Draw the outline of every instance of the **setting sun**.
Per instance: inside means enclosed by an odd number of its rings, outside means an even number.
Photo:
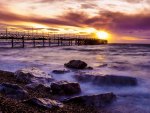
[[[97,37],[100,39],[105,39],[105,40],[109,38],[109,34],[107,32],[103,31],[100,31],[96,33]]]

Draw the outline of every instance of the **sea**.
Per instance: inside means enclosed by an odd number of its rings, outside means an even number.
[[[81,87],[82,95],[88,95],[105,93],[112,92],[117,95],[117,99],[110,105],[104,108],[112,113],[150,113],[150,45],[132,44],[106,44],[108,45],[74,46],[62,46],[56,47],[34,48],[0,48],[0,70],[2,70],[14,72],[19,69],[29,67],[37,67],[43,70],[47,73],[52,75],[56,80],[66,80],[72,82],[78,82],[73,76],[77,72],[73,71],[65,74],[55,74],[51,72],[54,70],[58,70],[65,69],[64,64],[72,60],[81,60],[86,62],[89,66],[93,67],[93,70],[80,70],[83,72],[94,75],[103,75],[103,76],[107,75],[126,76],[134,77],[139,81],[137,86],[107,86],[94,85],[91,83],[85,83],[79,82]]]

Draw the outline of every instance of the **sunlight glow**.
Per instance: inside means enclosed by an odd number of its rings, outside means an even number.
[[[109,33],[108,33],[105,31],[100,31],[96,33],[97,37],[100,39],[102,39],[107,40],[109,37]]]

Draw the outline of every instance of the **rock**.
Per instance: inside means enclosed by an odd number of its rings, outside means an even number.
[[[111,103],[116,99],[116,95],[115,95],[112,93],[108,93],[104,94],[92,95],[78,96],[67,99],[66,99],[62,102],[67,103],[71,103],[82,104],[88,106],[98,107],[102,107],[106,106],[106,105]]]
[[[137,85],[137,79],[132,77],[124,76],[107,75],[103,76],[97,75],[83,74],[78,74],[74,76],[76,77],[75,78],[80,81],[85,82],[91,82],[95,84],[102,85],[113,85],[128,86],[133,86]]]
[[[14,73],[12,72],[0,70],[0,76],[1,76],[5,75],[14,77]]]
[[[74,69],[85,69],[87,67],[87,63],[83,62],[85,61],[77,60],[72,60],[67,63],[63,65],[67,66],[66,67]]]
[[[3,83],[1,84],[0,85],[0,93],[1,93],[6,96],[10,98],[17,99],[18,100],[22,100],[28,98],[28,92],[23,89],[19,86],[15,84]]]
[[[76,74],[74,77],[79,81],[84,82],[94,82],[95,76],[96,75],[92,75],[83,73],[78,73],[80,74]]]
[[[22,82],[29,83],[40,83],[38,84],[42,83],[40,84],[45,84],[53,81],[52,76],[51,76],[47,74],[41,70],[37,68],[33,67],[31,68],[26,68],[19,70],[15,72],[16,79]]]
[[[93,67],[90,67],[90,66],[85,69],[89,70],[93,70]]]
[[[51,92],[51,88],[42,84],[32,83],[31,84],[27,84],[25,87],[28,89],[34,90],[38,91],[36,90],[40,91],[44,91],[43,90],[47,92]]]
[[[115,85],[128,86],[133,86],[137,85],[137,79],[132,77],[126,76],[119,76],[111,75],[107,75],[105,76],[101,79],[102,78],[98,79],[97,80],[98,85],[99,83],[102,84],[100,83],[105,84]]]
[[[62,103],[55,100],[53,100],[45,98],[34,98],[30,99],[23,102],[31,105],[34,105],[42,108],[49,109],[58,108],[62,108],[63,106],[63,104]]]
[[[52,72],[56,74],[64,74],[69,72],[71,71],[67,70],[63,69],[65,70],[53,70]]]
[[[68,95],[77,94],[81,92],[80,85],[78,83],[63,81],[57,81],[59,82],[55,82],[51,84],[51,89],[53,94],[64,95]]]

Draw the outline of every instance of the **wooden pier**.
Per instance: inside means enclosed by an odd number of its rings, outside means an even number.
[[[43,47],[60,46],[68,46],[79,45],[77,46],[84,45],[92,45],[107,44],[107,40],[103,40],[95,38],[90,37],[92,36],[84,35],[76,35],[70,36],[62,34],[46,34],[48,35],[43,34],[43,35],[24,33],[11,33],[5,32],[7,33],[0,33],[0,47],[9,47],[13,48],[20,47],[18,48],[33,47]]]

